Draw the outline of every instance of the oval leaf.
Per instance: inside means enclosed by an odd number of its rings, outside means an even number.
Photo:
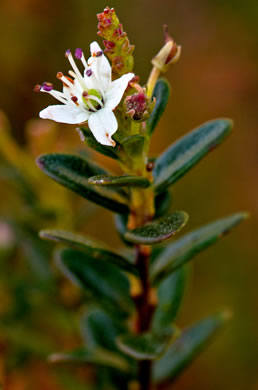
[[[168,327],[175,320],[182,303],[185,291],[186,284],[188,277],[188,271],[186,267],[182,267],[176,272],[166,278],[160,285],[157,292],[158,298],[158,305],[155,311],[152,322],[152,328],[157,331],[164,328]]]
[[[41,170],[54,180],[85,198],[102,206],[110,210],[120,213],[128,213],[128,208],[126,199],[119,193],[119,194],[113,190],[95,188],[88,184],[88,178],[97,174],[107,173],[102,168],[94,164],[90,163],[86,160],[78,156],[66,154],[47,154],[41,156],[37,159],[37,163]]]
[[[158,243],[167,239],[174,235],[182,229],[185,225],[188,219],[188,215],[183,211],[177,211],[172,214],[164,217],[156,221],[147,224],[143,227],[137,228],[131,231],[127,231],[124,235],[125,239],[135,244],[149,245],[153,244]]]
[[[221,143],[228,134],[229,134],[232,127],[232,121],[227,119],[218,119],[205,123],[180,139],[173,144],[156,160],[153,172],[154,180],[154,186],[157,192],[162,192],[169,186],[174,183],[187,172],[209,152],[214,149],[214,147]]]
[[[119,336],[117,340],[117,344],[120,350],[129,356],[137,360],[154,360],[164,352],[170,339],[175,332],[175,330],[173,329],[159,336],[153,333],[149,332],[144,333],[140,334],[128,334]]]
[[[151,135],[157,125],[160,118],[165,110],[170,94],[170,87],[168,81],[164,79],[159,79],[156,84],[154,90],[153,95],[156,99],[155,107],[154,108],[147,122],[147,128],[148,134],[150,134]]]
[[[156,195],[155,200],[155,218],[158,218],[163,216],[168,213],[172,203],[172,196],[171,192],[167,191],[166,191]]]
[[[130,286],[127,277],[114,266],[112,264],[101,261],[98,261],[82,252],[72,249],[63,249],[57,252],[57,258],[59,267],[68,278],[81,288],[89,292],[95,301],[103,305],[103,307],[115,312],[115,313],[120,309],[120,313],[130,313],[133,309],[133,304],[130,295]]]
[[[235,226],[248,217],[248,213],[238,213],[211,223],[193,231],[187,234],[172,244],[168,245],[152,263],[150,270],[151,280],[156,284],[170,273],[173,272],[195,256],[198,253],[213,244],[231,230]]]
[[[224,312],[203,320],[182,332],[182,333],[169,348],[165,354],[161,359],[155,362],[154,367],[153,376],[155,381],[158,382],[169,379],[173,380],[196,358],[217,332],[224,324],[226,320],[230,317],[230,313]]]
[[[94,259],[98,261],[102,261],[111,263],[116,266],[124,270],[132,273],[137,274],[136,269],[129,259],[127,259],[118,254],[113,252],[107,248],[106,248],[105,244],[97,242],[96,241],[84,236],[70,232],[61,230],[43,230],[39,233],[41,238],[50,240],[61,243],[66,244],[76,249],[82,250],[84,252],[89,256]]]
[[[158,194],[155,198],[155,218],[159,218],[161,217],[169,211],[171,204],[172,197],[170,192],[166,191],[165,192]],[[129,215],[121,214],[116,214],[115,217],[115,225],[120,237],[125,244],[131,246],[132,246],[132,243],[126,240],[124,235],[127,230],[128,216]]]
[[[126,186],[133,187],[137,187],[146,188],[150,186],[150,183],[148,179],[140,176],[132,176],[128,175],[120,176],[98,175],[91,177],[88,179],[88,183],[92,185],[104,186],[113,187],[111,186],[118,187],[122,187]]]
[[[128,362],[119,355],[111,351],[102,348],[98,348],[93,351],[84,349],[80,349],[70,352],[56,353],[49,356],[49,361],[52,363],[74,363],[78,364],[88,363],[101,366],[114,368],[125,372],[129,372],[129,366]]]
[[[117,351],[116,338],[127,330],[125,326],[120,319],[111,318],[109,314],[102,310],[98,308],[93,309],[89,310],[82,316],[81,321],[81,329],[85,343],[87,348],[94,349],[100,347],[105,348],[108,350]]]

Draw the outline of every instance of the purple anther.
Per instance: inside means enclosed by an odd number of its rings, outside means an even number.
[[[81,59],[83,54],[83,52],[81,48],[77,48],[75,51],[75,56],[77,59]]]
[[[67,49],[65,53],[66,58],[67,57],[71,54],[71,50],[69,49]]]
[[[47,92],[49,92],[53,90],[53,84],[52,84],[48,82],[44,82],[42,85],[42,89]]]
[[[102,56],[103,52],[102,50],[97,52],[96,53],[96,57],[98,57]]]
[[[89,78],[92,74],[93,73],[91,69],[87,69],[86,74]]]

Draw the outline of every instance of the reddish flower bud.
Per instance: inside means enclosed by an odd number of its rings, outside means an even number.
[[[152,64],[162,72],[166,72],[168,70],[168,66],[175,63],[179,59],[181,52],[181,46],[178,46],[171,37],[168,33],[168,31],[167,26],[164,26],[164,37],[165,43],[164,45],[159,52],[152,60]]]
[[[135,93],[131,95],[126,97],[125,102],[125,106],[126,114],[136,121],[142,121],[147,119],[150,113],[150,100],[146,95],[144,90],[141,92]]]

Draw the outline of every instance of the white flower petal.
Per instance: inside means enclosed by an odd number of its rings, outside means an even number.
[[[110,137],[117,131],[118,125],[115,115],[110,109],[103,108],[94,113],[89,116],[88,124],[90,129],[97,141],[103,145],[111,146],[115,146],[115,141]]]
[[[106,107],[112,110],[119,104],[126,89],[130,80],[134,77],[134,73],[129,73],[122,76],[118,79],[112,82],[110,87],[108,91],[106,92],[105,97],[105,107]]]
[[[51,105],[53,106],[49,106],[43,110],[39,113],[40,118],[45,119],[49,119],[53,120],[57,122],[71,124],[78,124],[84,122],[88,120],[89,114],[88,112],[75,107],[74,109],[73,107],[66,105]]]
[[[92,56],[89,58],[88,63],[94,74],[99,82],[100,86],[100,88],[103,92],[107,90],[110,86],[111,82],[111,67],[108,60],[105,56],[102,50],[98,44],[97,42],[92,42],[90,46],[91,54]],[[97,52],[102,52],[103,54],[99,56],[95,56],[95,53],[99,53]],[[87,76],[85,71],[85,77],[87,83]],[[91,75],[89,78],[90,79]]]

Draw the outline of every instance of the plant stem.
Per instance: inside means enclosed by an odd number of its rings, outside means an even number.
[[[151,251],[149,247],[143,246],[136,247],[137,259],[137,264],[139,272],[141,284],[141,294],[139,298],[138,307],[137,332],[141,333],[149,330],[151,322],[152,310],[152,306],[150,300],[149,268],[149,262]],[[147,360],[139,361],[139,378],[140,390],[151,390],[151,361]]]
[[[137,315],[136,332],[141,333],[145,332],[150,329],[153,310],[153,305],[151,301],[151,286],[149,280],[149,264],[151,252],[151,246],[137,245],[135,246],[136,256],[136,263],[139,273],[140,287],[140,293],[137,299]],[[139,190],[135,190],[134,194],[132,194],[132,212],[130,220],[131,227],[137,227],[142,226],[147,222],[152,220],[154,213],[154,195],[152,189]],[[147,360],[139,361],[139,380],[140,390],[151,390],[151,361]]]
[[[157,81],[160,75],[160,70],[155,66],[154,66],[150,74],[147,84],[147,95],[148,97],[152,97],[153,92]]]
[[[147,331],[150,329],[153,310],[153,304],[151,301],[151,287],[149,279],[149,264],[151,252],[151,246],[139,245],[135,245],[136,259],[136,265],[139,271],[140,293],[136,298],[137,319],[136,322],[136,333],[142,333]],[[128,222],[128,229],[134,229],[143,226],[152,220],[155,213],[154,200],[154,192],[152,186],[146,189],[133,188],[131,192],[130,216]],[[152,366],[151,361],[147,360],[139,361],[139,375],[138,379],[139,383],[139,390],[151,390],[151,370]],[[141,158],[133,167],[131,174],[140,175],[147,178],[152,182],[152,173],[146,169],[146,164],[148,161],[147,154],[149,145],[147,141],[146,144],[145,150]],[[154,79],[152,79],[153,83],[156,76],[154,73]]]

